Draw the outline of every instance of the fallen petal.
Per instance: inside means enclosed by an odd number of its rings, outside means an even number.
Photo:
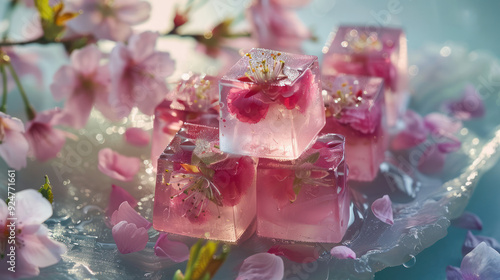
[[[122,221],[126,221],[129,223],[135,224],[138,228],[143,228],[148,229],[150,228],[152,224],[147,220],[136,212],[130,205],[127,201],[124,201],[114,213],[112,214],[111,219],[111,223],[112,225],[116,225]]]
[[[441,172],[444,167],[446,159],[446,154],[441,152],[437,144],[435,144],[426,148],[423,153],[418,163],[418,170],[425,174],[435,174]]]
[[[134,224],[126,221],[122,221],[112,227],[112,234],[117,246],[119,252],[123,254],[131,253],[143,250],[146,247],[149,237],[147,233],[147,229],[140,227],[139,228]]]
[[[156,256],[163,257],[167,257],[176,262],[183,262],[189,259],[190,250],[186,244],[179,242],[169,240],[167,234],[161,233],[154,247],[154,251]]]
[[[458,100],[454,100],[444,105],[446,110],[456,117],[460,119],[467,120],[473,118],[479,118],[484,116],[486,110],[482,99],[480,95],[473,85],[469,84],[464,89],[462,97]]]
[[[383,197],[376,200],[372,203],[371,208],[372,211],[375,216],[383,222],[387,224],[392,225],[394,224],[393,217],[392,203],[388,195],[384,195]]]
[[[446,280],[463,280],[462,274],[460,268],[452,266],[447,266],[446,271]]]
[[[459,218],[452,220],[451,224],[456,227],[472,230],[482,230],[483,225],[481,219],[476,215],[472,213],[468,212],[464,212]]]
[[[319,257],[319,251],[316,246],[303,244],[293,244],[291,245],[276,245],[270,248],[267,253],[273,254],[279,256],[283,256],[294,262],[299,263],[311,263],[316,261]]]
[[[432,134],[437,135],[451,135],[459,131],[462,126],[462,122],[458,120],[449,117],[443,114],[439,113],[431,113],[426,115],[424,119],[425,126],[427,127]]]
[[[500,254],[484,242],[482,242],[473,250],[464,257],[461,264],[461,269],[462,275],[464,279],[500,279]]]
[[[122,188],[118,186],[114,185],[112,185],[111,193],[110,194],[109,199],[108,206],[106,210],[107,216],[110,217],[117,210],[118,210],[120,205],[125,201],[127,201],[132,208],[134,208],[138,205],[136,200],[132,195]]]
[[[104,148],[98,152],[98,169],[103,173],[114,179],[125,181],[131,181],[140,168],[141,162],[139,158],[131,157],[127,157],[115,152],[108,148]]]
[[[338,259],[348,259],[348,258],[352,259],[356,259],[356,255],[354,251],[353,251],[349,248],[345,246],[337,246],[333,248],[332,248],[330,252],[330,254],[334,257]]]
[[[409,149],[413,147],[418,146],[426,140],[428,135],[428,131],[424,123],[422,116],[415,112],[410,110],[408,110],[403,117],[403,121],[405,124],[405,128],[395,136],[391,143],[391,148],[395,150],[402,150]]]
[[[500,244],[496,239],[489,237],[478,235],[473,235],[471,231],[468,231],[467,235],[462,247],[462,255],[464,256],[470,252],[481,243],[483,242],[497,251],[500,252]]]
[[[134,127],[132,127],[127,129],[124,135],[126,141],[130,144],[136,146],[144,146],[148,145],[150,140],[150,136],[148,132],[140,128]]]
[[[249,257],[245,259],[239,271],[238,275],[237,280],[259,280],[263,279],[272,280],[279,280],[283,279],[284,275],[284,265],[283,260],[279,257],[275,255],[267,253],[259,253]]]

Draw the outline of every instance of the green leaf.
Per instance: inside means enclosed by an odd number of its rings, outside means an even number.
[[[45,175],[45,183],[39,190],[39,191],[42,195],[44,197],[52,204],[53,202],[53,196],[52,187],[50,184],[50,183],[49,179],[47,175]]]
[[[35,5],[40,15],[40,18],[44,20],[51,21],[52,21],[54,17],[54,13],[52,8],[49,3],[49,0],[35,0]]]
[[[222,252],[219,256],[215,256],[219,248],[219,242],[207,241],[203,246],[201,238],[196,244],[191,247],[189,260],[186,269],[186,273],[183,275],[179,270],[174,276],[174,280],[210,280],[215,274],[226,259],[229,253],[229,248],[226,244],[222,246]]]
[[[182,270],[177,270],[174,275],[173,280],[185,280],[185,278],[181,271]]]

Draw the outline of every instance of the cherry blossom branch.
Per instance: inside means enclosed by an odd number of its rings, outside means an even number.
[[[6,64],[9,69],[14,80],[18,88],[24,103],[27,116],[28,116],[28,120],[30,120],[34,119],[36,114],[35,111],[30,103],[18,76],[13,67],[10,63]]]
[[[4,64],[0,64],[0,70],[2,78],[3,85],[3,89],[2,102],[0,107],[0,111],[4,113],[6,113],[7,95],[8,88],[7,87],[7,77]]]

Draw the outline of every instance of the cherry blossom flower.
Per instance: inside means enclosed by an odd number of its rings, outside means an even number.
[[[262,279],[275,280],[279,280],[283,279],[284,275],[284,265],[283,260],[279,257],[273,254],[267,253],[259,253],[249,257],[245,259],[238,273],[237,280],[258,280]]]
[[[387,224],[392,225],[394,224],[393,216],[392,203],[388,195],[384,195],[383,197],[376,200],[372,203],[371,208],[372,211],[375,216],[376,217],[383,222]]]
[[[82,49],[74,51],[70,58],[72,64],[63,66],[56,72],[51,88],[54,98],[58,101],[67,98],[63,111],[67,125],[71,126],[78,129],[84,127],[90,115],[93,105],[102,112],[104,116],[112,120],[116,120],[116,114],[114,109],[110,106],[108,101],[109,97],[110,83],[109,68],[105,65],[99,65],[103,55],[95,45],[89,45]]]
[[[141,162],[139,158],[131,157],[127,157],[120,154],[108,148],[104,148],[98,152],[98,169],[103,173],[114,179],[125,181],[131,181],[140,168]]]
[[[150,140],[150,136],[148,132],[140,128],[136,127],[130,127],[125,131],[124,135],[126,142],[127,142],[132,145],[137,146],[146,146],[148,145]]]
[[[112,51],[110,57],[109,63],[111,72],[111,79],[112,85],[110,99],[111,104],[117,108],[119,117],[124,117],[128,115],[133,107],[137,106],[140,111],[148,115],[152,115],[157,105],[161,103],[167,93],[166,78],[174,72],[174,62],[168,53],[155,50],[156,41],[159,35],[153,32],[143,32],[130,38],[128,45],[118,43]]]
[[[183,243],[169,240],[168,235],[164,233],[161,233],[154,247],[155,255],[161,257],[166,257],[176,262],[183,262],[189,259],[190,251],[187,245]]]
[[[71,11],[82,11],[82,14],[68,22],[68,27],[79,34],[91,34],[100,39],[107,39],[115,41],[126,41],[132,34],[132,30],[131,25],[135,25],[144,22],[149,18],[151,10],[151,5],[147,1],[135,0],[67,0],[67,9]]]
[[[26,131],[25,135],[30,145],[30,153],[38,160],[43,162],[55,157],[64,146],[66,139],[66,133],[63,131],[53,127],[58,124],[62,113],[59,108],[37,113],[35,118],[27,123]]]
[[[247,17],[251,23],[255,34],[259,43],[259,47],[295,53],[301,53],[301,45],[303,41],[311,38],[311,33],[300,20],[293,10],[281,5],[284,1],[257,0],[248,9]]]
[[[447,280],[464,280],[487,279],[500,279],[500,254],[485,243],[482,242],[463,258],[460,268],[457,268],[449,265],[446,270]]]
[[[354,251],[351,249],[345,246],[336,246],[331,249],[330,254],[334,257],[338,259],[356,259],[356,255]]]
[[[29,145],[28,142],[23,134],[25,130],[23,123],[18,119],[10,116],[1,112],[0,113],[0,156],[4,159],[8,166],[18,170],[26,166],[26,160],[29,149]]]
[[[113,237],[117,245],[118,251],[123,254],[133,253],[142,250],[146,247],[149,237],[147,231],[153,225],[142,216],[141,216],[131,207],[127,201],[124,201],[115,212],[111,215],[111,224],[113,225],[112,232]]]
[[[49,238],[49,231],[42,223],[52,216],[53,212],[51,203],[41,195],[38,191],[31,189],[16,192],[15,201],[10,202],[15,205],[16,212],[14,217],[17,218],[15,225],[15,245],[8,241],[11,228],[11,221],[7,220],[10,216],[8,207],[4,201],[0,199],[0,228],[3,228],[0,232],[0,249],[2,257],[0,264],[0,278],[5,279],[12,277],[18,278],[25,277],[32,277],[39,274],[39,268],[47,267],[56,264],[61,259],[61,255],[65,253],[66,249],[65,245]],[[15,274],[7,269],[11,266],[7,263],[10,259],[11,246],[15,246]]]

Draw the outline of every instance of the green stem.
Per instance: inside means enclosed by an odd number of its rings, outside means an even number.
[[[7,77],[4,64],[0,64],[0,70],[2,77],[3,89],[2,102],[0,107],[0,111],[4,113],[6,113],[7,97]]]
[[[28,116],[28,120],[32,120],[34,119],[36,114],[35,111],[29,101],[25,91],[24,90],[21,83],[19,78],[13,67],[9,62],[7,65],[16,84],[18,88],[24,103],[27,116]]]

